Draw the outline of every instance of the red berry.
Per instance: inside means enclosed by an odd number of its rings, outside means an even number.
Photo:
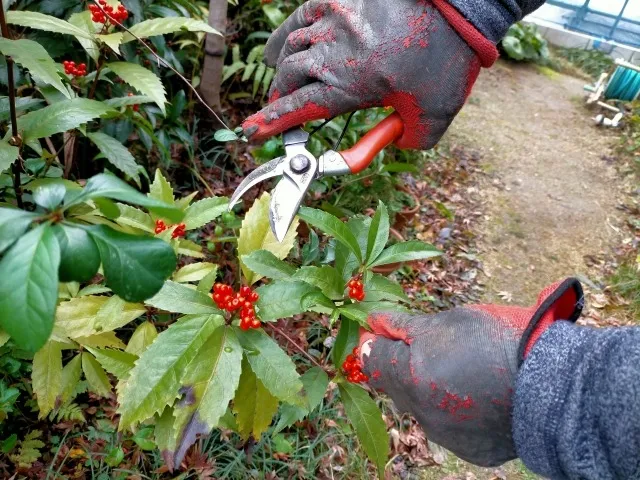
[[[251,320],[251,327],[255,329],[260,328],[261,324],[261,323],[259,319],[255,319]]]
[[[256,292],[251,292],[249,296],[249,300],[254,303],[258,301],[259,299],[259,294]]]
[[[140,107],[139,106],[138,104],[134,105],[133,105],[132,109],[134,112],[138,112]]]
[[[220,303],[222,301],[222,297],[220,293],[214,293],[212,298],[216,303]]]
[[[241,330],[245,331],[250,329],[250,323],[240,321],[239,328],[240,326]]]
[[[244,305],[243,303],[243,308],[247,309],[251,309],[253,308],[253,304],[250,302],[245,300]]]
[[[103,7],[107,5],[107,4],[106,0],[98,0],[98,3],[103,6]]]
[[[356,357],[352,354],[348,354],[346,358],[346,362],[352,363],[356,361]]]
[[[158,234],[166,230],[167,228],[166,224],[161,220],[157,220],[156,223],[155,229],[155,233]]]
[[[252,292],[251,288],[249,286],[243,285],[240,289],[240,294],[245,297],[249,297]]]

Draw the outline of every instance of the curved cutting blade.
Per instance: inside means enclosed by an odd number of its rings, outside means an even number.
[[[284,162],[287,156],[282,156],[258,167],[251,172],[247,176],[236,189],[231,197],[228,209],[231,210],[233,207],[248,190],[257,184],[267,179],[277,176],[282,175]]]

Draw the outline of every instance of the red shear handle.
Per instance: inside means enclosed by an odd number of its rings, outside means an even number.
[[[368,167],[378,153],[386,147],[401,137],[404,131],[404,126],[399,113],[393,113],[379,123],[365,135],[360,140],[356,145],[347,150],[339,152],[347,163],[352,173],[358,173]]]

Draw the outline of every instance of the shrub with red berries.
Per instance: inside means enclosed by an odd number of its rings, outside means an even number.
[[[358,349],[359,348],[355,347],[351,354],[347,355],[346,359],[343,363],[342,367],[347,376],[347,380],[352,383],[357,383],[366,382],[370,379],[367,375],[362,372],[362,364],[358,357],[359,353]]]
[[[172,239],[184,237],[186,233],[186,226],[183,222],[177,225],[172,233]],[[167,225],[163,220],[157,220],[155,226],[155,234],[159,234],[171,227]]]
[[[239,291],[234,293],[233,288],[229,285],[220,283],[216,283],[213,288],[213,300],[220,309],[231,313],[239,311],[240,320],[239,327],[243,330],[255,329],[261,327],[261,322],[256,316],[254,304],[258,301],[260,295],[248,286],[242,286]]]
[[[116,22],[121,23],[127,19],[129,15],[129,13],[124,5],[120,4],[115,8],[107,3],[105,0],[99,0],[98,2],[102,8],[95,4],[90,4],[88,7],[92,15],[92,21],[96,23],[106,23],[108,19]]]
[[[74,61],[63,60],[64,71],[67,75],[71,75],[77,77],[81,77],[86,76],[87,72],[87,67],[85,63],[81,63],[77,65]]]
[[[349,289],[349,298],[356,301],[363,301],[365,297],[364,286],[363,282],[361,280],[361,275],[357,275],[350,280],[347,284],[347,286]]]

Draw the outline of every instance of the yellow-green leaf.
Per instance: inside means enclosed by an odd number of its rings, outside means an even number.
[[[150,197],[168,204],[173,206],[174,202],[174,197],[173,188],[163,175],[160,169],[156,169],[155,173],[154,180],[150,187],[149,197]]]
[[[33,11],[8,11],[6,14],[7,23],[55,33],[67,34],[88,39],[92,38],[90,34],[74,25],[66,21],[53,16]]]
[[[127,378],[131,369],[133,369],[135,362],[138,358],[138,356],[133,354],[111,349],[102,349],[87,347],[87,350],[93,354],[95,358],[106,371],[116,376],[119,380]]]
[[[122,42],[123,36],[123,32],[115,32],[108,34],[96,35],[96,39],[102,43],[108,46],[115,54],[119,55],[121,54],[120,49],[120,45]]]
[[[68,22],[83,31],[84,35],[76,35],[76,38],[81,45],[92,59],[97,62],[100,55],[100,51],[99,47],[93,39],[96,31],[96,27],[91,18],[91,13],[88,9],[84,11],[72,14],[69,18]]]
[[[282,243],[278,242],[271,230],[269,219],[269,207],[271,196],[265,192],[260,198],[255,201],[253,205],[246,214],[241,227],[238,242],[238,252],[239,256],[247,255],[257,250],[266,250],[272,253],[279,259],[284,259],[293,247],[297,233],[298,219],[294,220]],[[254,273],[242,263],[241,264],[243,273],[248,283],[253,284],[263,277]]]
[[[108,301],[109,297],[101,296],[82,296],[84,297],[73,298],[69,301],[63,302],[58,305],[54,327],[54,332],[58,335],[72,338],[89,336],[95,333],[94,326],[95,319],[101,307]]]
[[[81,378],[81,355],[79,354],[72,358],[62,370],[61,391],[56,401],[56,408],[66,404],[72,400],[73,394]]]
[[[191,18],[183,17],[165,17],[146,20],[134,25],[129,29],[131,33],[126,33],[122,43],[134,40],[136,36],[140,38],[145,38],[153,36],[162,35],[183,31],[212,33],[220,35],[220,33],[203,21]]]
[[[33,390],[36,395],[39,409],[39,418],[44,418],[56,405],[56,400],[62,389],[62,362],[61,347],[58,342],[48,341],[34,356],[32,368],[32,386]]]
[[[165,110],[166,98],[165,89],[161,81],[155,73],[135,63],[125,62],[112,62],[105,65],[113,72],[124,80],[123,81],[139,91],[141,93],[153,99],[164,114]]]
[[[125,325],[147,312],[143,304],[126,302],[118,296],[112,296],[102,306],[95,317],[94,328],[96,332],[112,331]]]
[[[205,256],[202,252],[202,247],[195,243],[189,240],[180,239],[178,244],[177,253],[183,255],[190,257],[197,258],[204,258]]]
[[[10,338],[10,335],[6,332],[4,330],[0,329],[0,347],[1,347],[7,343]]]
[[[125,348],[125,344],[119,339],[113,331],[105,332],[99,334],[95,334],[87,337],[76,337],[74,340],[78,343],[86,347],[90,347],[103,348],[109,347],[123,349]]]
[[[94,357],[90,353],[84,352],[82,354],[82,369],[88,384],[91,391],[105,397],[110,395],[112,388],[108,376],[102,367]]]
[[[165,463],[171,472],[175,467],[173,462],[174,454],[176,448],[177,438],[178,434],[174,428],[175,418],[173,414],[173,407],[167,406],[160,417],[159,415],[155,422],[155,428],[154,432],[156,445],[162,456]]]
[[[131,227],[151,233],[154,233],[155,225],[150,215],[134,207],[120,203],[116,203],[119,210],[119,216],[114,220],[119,224]]]
[[[228,207],[228,199],[225,197],[209,197],[191,204],[185,211],[184,221],[187,230],[195,229],[205,225],[212,221],[226,211]]]
[[[184,283],[191,282],[197,282],[201,280],[210,273],[217,271],[217,265],[209,262],[200,262],[196,263],[190,264],[181,268],[174,274],[173,279],[176,282]]]
[[[156,328],[151,322],[146,321],[139,325],[134,332],[127,345],[125,352],[139,356],[151,345],[158,335]]]

